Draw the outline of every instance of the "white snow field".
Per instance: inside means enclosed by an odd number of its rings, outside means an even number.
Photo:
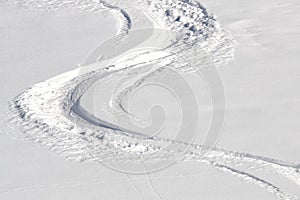
[[[297,0],[250,1],[226,0],[222,1],[156,0],[150,1],[108,0],[104,1],[88,0],[41,0],[0,0],[1,78],[1,112],[0,157],[1,164],[0,177],[0,199],[189,199],[300,199],[299,122],[300,95],[298,88],[300,81],[299,57],[300,49],[298,42],[300,38],[300,4]]]

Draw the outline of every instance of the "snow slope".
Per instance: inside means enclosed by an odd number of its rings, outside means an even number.
[[[119,9],[113,5],[104,3],[100,5],[113,10],[120,19],[118,30],[125,39],[135,24],[148,26],[151,21],[157,26],[162,26],[179,34],[174,36],[175,43],[168,47],[171,52],[176,52],[175,56],[187,57],[183,63],[172,56],[163,57],[163,66],[156,69],[150,66],[154,63],[161,62],[161,58],[155,54],[156,50],[148,50],[150,60],[138,66],[135,62],[126,65],[127,60],[120,62],[111,63],[111,59],[115,57],[114,52],[108,54],[108,59],[102,59],[94,64],[82,67],[55,77],[35,85],[14,99],[10,106],[14,113],[13,120],[22,126],[28,138],[44,145],[68,159],[101,163],[113,168],[134,172],[149,171],[153,158],[155,163],[175,161],[179,158],[185,161],[177,166],[184,165],[184,169],[189,169],[196,165],[200,168],[204,166],[204,171],[209,171],[213,168],[225,173],[217,177],[225,180],[230,175],[228,183],[240,180],[251,183],[280,199],[298,199],[300,179],[297,162],[285,162],[270,158],[213,147],[208,154],[202,154],[203,146],[165,138],[141,135],[97,118],[90,115],[82,108],[79,101],[89,86],[99,79],[111,78],[121,72],[133,80],[130,84],[142,82],[158,72],[162,73],[165,65],[184,69],[185,62],[193,63],[206,58],[218,66],[224,65],[232,59],[233,45],[233,40],[218,24],[202,5],[186,2],[171,2],[155,1],[149,5],[143,5],[147,15],[135,11],[137,5],[122,2],[124,9]],[[241,100],[243,95],[237,95],[239,91],[244,95],[245,90],[237,82],[244,78],[240,75],[233,76],[244,68],[235,71],[237,65],[250,63],[249,58],[252,52],[250,46],[258,50],[261,44],[264,50],[268,48],[246,30],[234,30],[243,27],[236,21],[228,25],[240,43],[241,52],[245,53],[244,57],[237,54],[237,59],[220,70],[227,93],[227,115],[224,132],[219,144],[234,150],[239,150],[245,148],[243,144],[250,145],[248,152],[254,152],[265,155],[265,151],[252,151],[253,143],[239,142],[251,138],[257,139],[257,135],[261,130],[252,130],[250,136],[244,137],[234,137],[235,132],[243,135],[245,131],[227,131],[230,123],[242,123],[243,117],[236,122],[234,117],[243,115],[242,109],[252,108],[253,102],[245,100],[245,105],[237,103],[234,98]],[[138,180],[132,180],[136,175],[125,175],[140,197],[151,199],[151,195],[162,198],[161,193],[156,190],[152,180],[158,175],[145,173],[140,179],[145,179],[144,187],[137,187]],[[190,56],[200,48],[206,56]],[[126,90],[130,92],[133,88],[129,87],[120,91],[119,96],[126,96]],[[199,13],[196,18],[194,14],[186,16],[187,12],[194,9]],[[203,192],[207,198],[217,199],[211,193]],[[244,196],[249,199],[262,195],[259,191],[254,192],[254,197]],[[261,79],[255,76],[254,80],[269,80],[267,74]],[[266,109],[259,100],[256,106],[262,109]],[[124,163],[136,162],[133,169]],[[262,54],[261,62],[271,55]],[[91,58],[99,59],[93,55],[85,60],[91,63]],[[142,191],[150,184],[152,191]],[[224,191],[231,191],[236,195],[237,190],[231,188]],[[212,8],[217,10],[221,6],[212,4]],[[29,7],[35,6],[45,8],[33,2]],[[135,70],[139,77],[131,76]],[[257,84],[248,81],[252,88]],[[127,111],[123,109],[115,108],[120,112]],[[137,53],[133,57],[140,57],[141,53]],[[246,115],[244,119],[249,120],[251,116]],[[286,137],[287,141],[296,136]],[[206,66],[206,60],[200,64]],[[238,129],[243,126],[231,126]],[[268,144],[259,140],[259,144]],[[168,173],[167,168],[162,172]],[[223,17],[229,21],[230,17]],[[117,102],[123,99],[118,97]],[[266,97],[265,101],[271,102]],[[135,88],[140,84],[134,84]],[[189,162],[189,168],[185,164]],[[169,8],[171,12],[166,12]],[[280,137],[280,132],[276,136]],[[186,151],[181,151],[183,147]],[[149,161],[145,167],[145,162]],[[209,172],[214,174],[219,172]],[[272,196],[262,198],[272,198]]]

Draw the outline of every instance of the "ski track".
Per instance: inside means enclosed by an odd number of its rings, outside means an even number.
[[[275,173],[289,179],[300,186],[300,174],[298,165],[274,159],[243,153],[226,150],[214,147],[209,147],[210,153],[205,155],[201,154],[201,150],[207,148],[200,145],[183,143],[179,141],[172,141],[157,137],[148,138],[140,134],[132,133],[90,116],[79,104],[80,98],[89,87],[96,80],[126,71],[139,70],[140,65],[145,66],[153,61],[126,66],[125,61],[109,67],[103,66],[97,69],[83,73],[78,69],[62,74],[33,86],[10,102],[10,122],[18,124],[25,133],[25,137],[43,145],[56,152],[66,159],[84,162],[119,162],[131,160],[169,159],[178,158],[189,161],[204,163],[214,167],[222,171],[254,184],[273,194],[279,199],[300,199],[284,191],[288,188],[280,188],[246,170],[260,170],[267,174]],[[200,58],[194,55],[198,48],[204,49],[214,64],[218,66],[224,65],[233,58],[234,42],[229,33],[223,30],[215,19],[201,4],[186,0],[156,0],[149,2],[138,1],[138,4],[150,21],[154,22],[153,26],[167,28],[181,34],[169,49],[181,56],[187,56],[190,62],[196,62]],[[140,20],[135,15],[134,8],[127,7],[123,2],[124,8],[118,7],[118,2],[110,3],[93,0],[78,1],[70,0],[48,0],[44,1],[34,0],[26,1],[16,0],[6,2],[11,6],[49,11],[53,11],[65,8],[73,8],[83,11],[95,12],[105,9],[110,9],[120,20],[121,27],[118,32],[123,32],[125,38],[136,22]],[[174,149],[166,149],[164,144],[169,142],[176,144],[190,146],[190,149],[186,152]],[[138,85],[138,83],[119,92],[119,97],[115,100],[121,107],[122,96]],[[138,77],[136,82],[142,82],[155,71],[159,73],[159,69],[150,72],[144,76]],[[246,166],[241,170],[240,165]],[[168,65],[174,65],[171,61]]]

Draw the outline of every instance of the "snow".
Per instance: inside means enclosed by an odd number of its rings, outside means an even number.
[[[112,57],[100,65],[90,65],[75,69],[80,63],[84,63],[85,56],[100,43],[118,32],[128,32],[128,22],[133,26],[149,27],[154,22],[159,21],[155,26],[162,25],[178,31],[188,32],[182,24],[174,24],[167,20],[159,20],[164,13],[164,7],[172,6],[182,12],[183,5],[190,9],[193,5],[169,1],[160,8],[159,1],[154,1],[150,11],[137,12],[135,3],[121,2],[111,2],[123,8],[126,13],[125,22],[115,7],[113,12],[101,7],[100,12],[94,1],[78,3],[64,1],[60,4],[49,1],[45,4],[32,1],[28,3],[17,1],[22,8],[17,8],[13,5],[1,4],[1,41],[2,45],[1,100],[0,109],[3,114],[7,111],[7,101],[14,100],[10,105],[16,115],[12,118],[25,130],[25,138],[36,142],[22,142],[23,135],[14,124],[8,124],[9,130],[2,126],[1,140],[1,162],[4,168],[0,171],[0,199],[100,199],[184,199],[255,199],[300,199],[300,179],[298,154],[299,150],[298,119],[299,94],[297,88],[299,77],[298,59],[299,17],[297,1],[259,1],[245,2],[230,0],[224,2],[203,0],[203,5],[218,16],[218,21],[210,20],[213,25],[196,34],[181,39],[197,44],[212,55],[212,62],[217,65],[226,91],[226,116],[223,131],[215,149],[208,155],[198,155],[204,148],[195,144],[187,151],[183,153],[175,149],[185,148],[186,144],[179,141],[170,141],[163,138],[148,138],[114,125],[110,122],[100,120],[82,110],[80,106],[86,103],[84,97],[80,104],[75,103],[95,79],[100,78],[109,81],[103,83],[104,89],[109,90],[110,80],[118,80],[122,76],[132,80],[125,80],[124,84],[132,84],[145,75],[156,72],[159,68],[155,69],[147,67],[142,71],[137,67],[122,71],[126,63],[125,59],[108,69],[103,70],[115,55],[110,52],[106,53]],[[151,67],[151,58],[168,55],[154,52],[154,54],[138,57],[129,62],[138,62],[142,57]],[[161,170],[140,175],[121,173],[114,171],[143,172],[161,168]],[[210,109],[205,102],[202,120],[207,120]],[[194,48],[190,52],[186,51],[187,60],[191,62],[197,57],[189,57]],[[212,38],[207,44],[201,37],[206,34]],[[126,96],[122,90],[110,106],[119,100],[119,96]],[[200,18],[188,23],[202,23],[202,13]],[[86,123],[99,123],[104,127],[96,129],[93,124]],[[62,159],[58,155],[78,162],[70,162]],[[199,92],[199,97],[208,98],[204,92]],[[140,51],[134,51],[128,54],[129,58]],[[194,141],[202,144],[201,136]],[[93,55],[86,58],[89,62],[94,59]],[[163,101],[168,101],[167,96],[161,95]],[[234,48],[233,38],[239,43]],[[57,153],[48,152],[44,146]],[[27,87],[32,87],[19,96]],[[168,166],[170,160],[176,163]],[[125,110],[117,109],[118,114]]]

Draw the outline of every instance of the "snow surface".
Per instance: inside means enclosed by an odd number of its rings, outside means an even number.
[[[130,3],[126,1],[97,4],[93,1],[78,2],[66,1],[16,1],[1,4],[2,36],[2,87],[1,110],[4,114],[7,110],[7,101],[12,100],[10,106],[15,116],[10,120],[18,123],[25,132],[25,138],[15,125],[3,123],[2,129],[1,142],[1,161],[4,167],[1,171],[0,194],[1,199],[75,199],[83,198],[92,199],[200,199],[298,199],[300,180],[298,154],[299,150],[298,129],[298,103],[297,82],[299,77],[298,60],[299,45],[295,42],[299,36],[298,1],[246,2],[233,1],[223,2],[215,1],[203,2],[211,12],[216,13],[221,24],[231,35],[221,28],[215,18],[206,12],[204,7],[188,2],[154,1],[148,5]],[[77,101],[95,79],[108,80],[103,82],[103,86],[110,86],[110,81],[124,76],[132,80],[125,82],[125,86],[160,71],[160,67],[154,68],[150,60],[142,71],[138,66],[123,70],[127,60],[114,64],[112,68],[106,69],[108,62],[100,59],[100,63],[75,69],[79,63],[86,63],[97,57],[85,56],[100,43],[111,36],[118,33],[130,34],[129,29],[153,26],[165,26],[178,33],[190,33],[177,39],[185,42],[174,48],[181,56],[186,55],[188,61],[192,62],[200,56],[191,56],[194,50],[201,48],[219,68],[226,92],[226,117],[222,136],[209,154],[199,155],[203,147],[195,144],[186,152],[177,151],[187,144],[180,141],[172,141],[174,148],[165,145],[170,141],[160,137],[148,138],[96,118],[82,108],[86,100]],[[111,168],[139,171],[152,166],[142,162],[132,165],[129,161],[151,160],[168,161],[175,157],[184,160],[154,173],[133,174],[121,173],[111,170]],[[46,151],[43,145],[67,159],[89,162],[90,163],[69,162],[59,158],[56,154]],[[132,91],[129,87],[121,91],[110,105],[123,100],[118,97],[128,95],[122,91]],[[41,144],[41,148],[33,143],[21,141],[29,139]],[[172,58],[166,57],[163,64],[172,64]],[[31,85],[35,85],[15,98],[14,97]],[[150,58],[161,59],[155,54],[149,54]],[[195,14],[182,11],[195,9]],[[238,44],[234,51],[234,38]],[[144,6],[144,9],[137,10],[137,6]],[[117,108],[117,112],[124,112],[124,109]],[[172,7],[172,12],[163,12]],[[232,62],[233,51],[237,52]],[[96,124],[102,127],[95,129]]]

